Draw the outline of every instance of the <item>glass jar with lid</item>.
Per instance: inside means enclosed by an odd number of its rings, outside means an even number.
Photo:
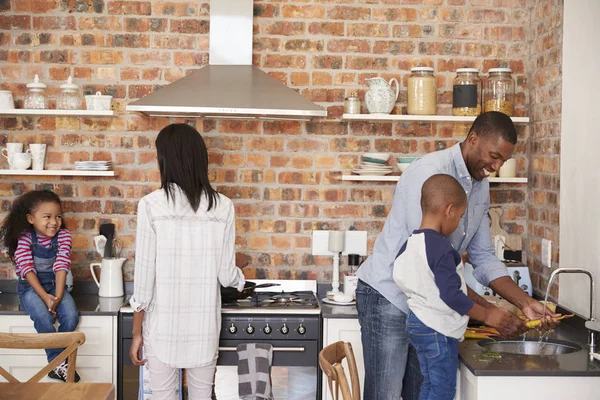
[[[497,111],[502,112],[509,116],[512,116],[514,111],[514,102],[515,84],[511,74],[511,68],[493,68],[489,70],[489,76],[485,83],[484,94],[484,111]]]
[[[479,77],[479,70],[475,68],[460,68],[456,70],[456,76],[453,83],[453,115],[458,116],[477,116],[481,114],[482,83]]]
[[[25,97],[24,102],[24,108],[29,109],[47,109],[47,102],[45,94],[45,90],[47,86],[43,83],[39,81],[39,76],[36,74],[34,78],[34,81],[26,85],[28,89],[28,92]]]
[[[361,108],[361,104],[360,99],[356,93],[354,92],[353,91],[349,97],[345,98],[344,105],[344,113],[349,114],[360,114]]]
[[[435,115],[437,110],[437,85],[436,80],[433,74],[433,68],[429,67],[415,67],[411,69],[411,73],[407,83],[408,88],[407,99],[407,113],[411,115]]]
[[[72,77],[69,77],[65,84],[60,86],[61,92],[58,96],[56,105],[57,109],[68,110],[80,110],[82,106],[82,97],[80,89],[78,85],[72,83]]]

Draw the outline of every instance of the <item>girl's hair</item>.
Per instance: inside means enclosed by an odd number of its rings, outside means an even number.
[[[14,256],[17,246],[19,237],[24,233],[31,230],[32,226],[27,220],[27,214],[33,214],[42,203],[50,202],[55,203],[62,207],[61,200],[54,192],[47,190],[38,190],[36,191],[31,191],[17,198],[13,203],[10,211],[4,220],[0,229],[0,237],[4,246],[8,250],[8,254],[11,260],[14,260]],[[66,229],[64,218],[60,229]]]
[[[168,125],[160,131],[155,142],[157,151],[158,162],[161,178],[161,188],[165,189],[167,197],[174,200],[173,184],[178,185],[184,192],[192,208],[196,212],[200,205],[202,194],[206,195],[208,202],[208,212],[218,200],[217,192],[212,188],[208,176],[208,154],[206,146],[199,132],[189,125],[180,123]]]

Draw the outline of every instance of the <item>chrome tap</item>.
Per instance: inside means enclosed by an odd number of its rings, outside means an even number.
[[[590,307],[589,318],[585,325],[588,330],[588,343],[590,355],[594,353],[597,342],[596,333],[600,331],[600,321],[596,321],[595,310],[595,287],[593,274],[588,270],[581,268],[558,268],[552,272],[549,278],[545,300],[547,300],[549,290],[555,276],[562,273],[581,273],[587,275],[590,279]]]

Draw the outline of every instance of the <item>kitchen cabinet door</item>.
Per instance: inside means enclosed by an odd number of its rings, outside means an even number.
[[[79,353],[76,360],[76,370],[80,375],[83,382],[90,382],[115,383],[113,380],[113,360],[112,356],[79,356]],[[29,379],[48,363],[45,355],[3,355],[0,359],[0,365],[19,380],[23,382]],[[40,382],[58,382],[50,379],[46,376]],[[4,378],[0,376],[0,382],[7,382]]]
[[[323,335],[324,347],[332,343],[339,341],[350,342],[352,346],[356,360],[360,383],[361,397],[364,386],[364,362],[359,321],[355,318],[351,319],[324,318],[323,327],[324,331]],[[327,378],[323,373],[322,400],[333,400],[328,387]],[[345,359],[343,365],[347,374],[348,369]]]

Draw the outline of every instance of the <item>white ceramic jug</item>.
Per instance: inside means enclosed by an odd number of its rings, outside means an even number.
[[[382,78],[378,77],[372,78],[366,80],[369,87],[365,96],[365,102],[369,113],[376,114],[389,114],[392,110],[397,100],[399,93],[399,86],[398,81],[394,78],[390,79],[389,83]],[[392,88],[392,83],[395,83],[395,92]]]
[[[101,263],[90,263],[90,269],[93,277],[99,288],[99,297],[122,297],[124,294],[122,267],[126,259],[124,258],[104,258]],[[100,280],[99,282],[95,273],[94,267],[101,267],[101,273]]]

